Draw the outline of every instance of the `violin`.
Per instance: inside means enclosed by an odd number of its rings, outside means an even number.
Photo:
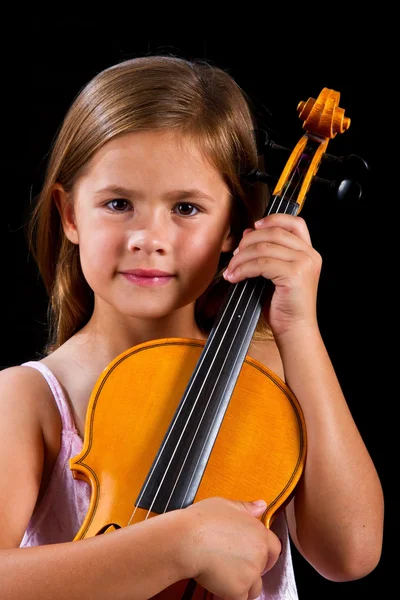
[[[275,517],[291,498],[304,469],[307,444],[306,426],[300,404],[290,389],[275,373],[247,354],[264,302],[268,281],[259,276],[231,285],[207,341],[183,338],[163,338],[140,344],[120,354],[106,368],[97,381],[90,397],[86,419],[83,449],[69,464],[75,478],[82,479],[91,485],[91,498],[88,511],[74,541],[107,533],[169,511],[186,507],[197,501],[214,496],[251,501],[255,498],[264,498],[268,505],[260,520],[269,528]],[[339,106],[339,92],[324,88],[317,98],[299,103],[298,110],[305,132],[291,153],[277,182],[264,216],[273,213],[299,214],[310,186],[325,155],[329,140],[348,129],[350,120]],[[159,593],[156,598],[204,599],[213,597],[193,580],[184,580]],[[269,181],[269,175],[257,170],[250,175],[256,181]]]

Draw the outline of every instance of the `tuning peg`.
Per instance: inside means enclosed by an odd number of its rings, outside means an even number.
[[[272,183],[276,183],[277,179],[277,177],[268,174],[264,172],[257,169],[253,169],[251,172],[246,175],[246,179],[251,182],[262,182],[268,184]]]
[[[363,158],[355,154],[351,154],[344,158],[344,165],[351,170],[356,170],[362,173],[367,173],[369,170],[369,166],[367,162]]]
[[[351,179],[346,178],[339,181],[334,180],[332,181],[315,176],[313,178],[313,183],[321,184],[331,188],[336,194],[337,199],[340,201],[357,201],[361,198],[362,194],[362,188],[360,184],[356,181]]]
[[[361,198],[362,194],[362,190],[361,185],[357,182],[353,180],[349,179],[343,179],[337,187],[336,192],[338,200],[343,201],[343,200],[352,202],[357,201]]]
[[[251,183],[255,183],[260,182],[266,185],[269,191],[269,194],[272,195],[275,186],[277,181],[277,177],[257,169],[253,169],[250,173],[246,175],[246,179]]]
[[[325,179],[318,176],[313,176],[312,183],[319,184],[329,188],[336,193],[337,199],[341,201],[345,200],[348,201],[356,201],[360,199],[362,195],[362,187],[358,182],[352,179],[346,178],[339,181]],[[268,184],[276,184],[277,178],[257,169],[253,169],[247,176],[246,179],[251,182],[262,182]]]
[[[269,138],[268,133],[264,130],[258,129],[254,129],[253,132],[257,147],[258,155],[262,155],[271,150],[282,150],[290,154],[291,150],[283,146],[277,144]]]
[[[352,154],[345,156],[336,157],[332,155],[325,154],[323,157],[323,162],[328,162],[333,163],[340,166],[341,170],[344,175],[349,175],[357,179],[367,177],[369,170],[369,165],[363,158],[356,154]]]
[[[366,160],[360,156],[355,154],[351,154],[346,156],[336,156],[325,153],[322,157],[322,162],[332,163],[342,167],[342,173],[350,175],[356,179],[361,178],[367,175],[369,171],[369,166]],[[253,131],[259,155],[264,154],[270,150],[278,150],[290,153],[290,149],[275,143],[274,141],[270,139],[268,134],[265,130],[255,129]]]

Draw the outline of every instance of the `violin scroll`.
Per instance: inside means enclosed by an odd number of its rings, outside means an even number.
[[[246,177],[251,181],[260,181],[268,185],[274,184],[273,195],[286,196],[289,188],[291,197],[295,197],[300,210],[311,184],[317,184],[322,185],[334,192],[338,201],[358,201],[362,195],[362,186],[360,182],[364,182],[369,167],[366,161],[356,154],[338,157],[326,153],[328,142],[339,133],[343,133],[349,128],[351,121],[349,117],[345,116],[345,111],[339,105],[340,93],[324,87],[317,99],[310,98],[306,101],[299,102],[297,109],[299,116],[303,121],[303,128],[307,133],[303,135],[293,150],[289,149],[270,140],[266,131],[258,129],[254,132],[259,155],[266,155],[266,164],[270,163],[271,151],[278,151],[290,154],[285,166],[279,178],[272,174],[255,169]],[[323,164],[334,168],[336,177],[332,179],[315,175],[317,171]]]
[[[349,127],[351,122],[350,118],[344,116],[344,109],[339,107],[340,93],[324,87],[317,99],[309,98],[306,102],[302,101],[298,104],[297,109],[300,119],[304,120],[303,127],[307,132],[323,138],[333,138],[339,133],[344,133]]]

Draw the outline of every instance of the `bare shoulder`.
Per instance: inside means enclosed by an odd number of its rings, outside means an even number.
[[[8,421],[3,419],[3,427],[18,427],[17,431],[31,430],[36,432],[40,431],[40,437],[45,451],[48,451],[50,446],[54,446],[57,453],[61,432],[61,421],[59,411],[52,393],[46,380],[38,370],[28,366],[15,366],[4,369],[0,372],[0,409],[3,416],[7,415]]]
[[[282,360],[277,346],[274,340],[266,340],[262,341],[252,341],[247,355],[257,360],[276,374],[284,381],[284,372]]]
[[[42,480],[46,450],[44,438],[44,431],[46,412],[52,401],[51,393],[42,375],[30,367],[18,366],[4,369],[0,372],[0,409],[2,417],[0,421],[0,519],[2,526],[0,533],[0,548],[18,547],[37,501]]]
[[[13,366],[0,371],[0,402],[2,409],[6,409],[6,407],[17,412],[22,413],[20,418],[33,418],[34,416],[40,421],[43,416],[44,410],[48,408],[48,402],[52,399],[52,395],[47,383],[43,377],[37,370],[27,366]]]

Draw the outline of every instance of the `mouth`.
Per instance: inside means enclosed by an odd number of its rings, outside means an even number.
[[[136,284],[142,286],[157,286],[167,284],[175,276],[170,273],[158,270],[152,270],[136,269],[134,270],[127,270],[119,272],[125,279],[131,283]]]

